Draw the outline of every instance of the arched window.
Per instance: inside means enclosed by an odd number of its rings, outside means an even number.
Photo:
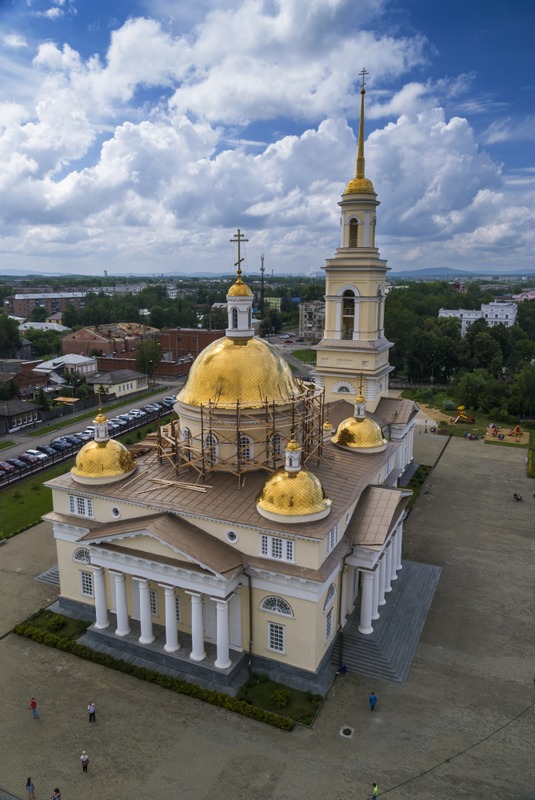
[[[184,428],[182,432],[182,438],[185,443],[189,443],[191,440],[191,433],[189,429],[188,428]]]
[[[358,220],[353,218],[349,223],[349,247],[358,247]]]
[[[90,551],[85,548],[79,548],[74,551],[73,557],[73,561],[88,564],[90,563]]]
[[[252,310],[250,307],[248,310],[248,327],[251,328],[252,326]]]
[[[356,391],[353,385],[346,381],[340,381],[335,384],[332,391],[336,393],[349,393],[355,396]]]
[[[280,597],[274,596],[270,596],[265,598],[261,605],[261,610],[286,616],[293,617],[294,615],[293,610],[286,600]]]
[[[247,436],[241,435],[238,442],[239,456],[239,461],[241,464],[250,462],[252,459],[252,443],[251,439]]]
[[[355,293],[351,290],[347,290],[343,292],[342,307],[342,339],[352,339],[354,330],[355,320]]]
[[[282,442],[280,434],[274,433],[271,437],[271,444],[272,452],[274,457],[282,457]]]
[[[205,456],[207,461],[211,464],[217,463],[218,459],[218,438],[212,433],[208,433],[205,438]]]
[[[325,612],[333,600],[336,594],[336,587],[334,583],[332,583],[329,587],[324,604],[324,610]]]
[[[238,326],[238,311],[235,307],[232,310],[232,328],[237,330]]]

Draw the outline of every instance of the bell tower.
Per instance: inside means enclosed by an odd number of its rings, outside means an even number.
[[[323,340],[317,345],[317,365],[314,374],[325,388],[326,401],[331,402],[349,395],[352,399],[357,395],[358,381],[362,375],[363,392],[368,410],[374,411],[381,397],[388,389],[388,374],[392,371],[388,359],[388,352],[392,344],[384,337],[384,312],[387,265],[380,257],[375,244],[376,211],[379,204],[373,184],[365,175],[364,141],[365,79],[368,74],[364,68],[360,74],[362,78],[359,129],[355,177],[347,184],[339,204],[341,211],[341,240],[333,258],[326,261],[325,327]]]

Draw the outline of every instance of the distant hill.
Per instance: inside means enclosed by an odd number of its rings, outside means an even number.
[[[503,272],[489,270],[473,271],[469,271],[444,267],[426,268],[414,270],[391,271],[389,278],[417,278],[438,277],[443,277],[447,279],[458,278],[474,278],[488,276],[495,278],[500,276],[513,278],[521,276],[531,277],[535,277],[535,271]]]

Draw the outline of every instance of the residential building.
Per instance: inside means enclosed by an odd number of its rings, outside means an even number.
[[[517,317],[517,306],[515,302],[507,301],[494,301],[487,304],[482,304],[480,310],[452,309],[440,309],[438,316],[442,318],[455,318],[460,320],[461,324],[461,334],[464,338],[468,329],[472,323],[479,319],[484,319],[490,327],[500,324],[510,327],[514,325]]]
[[[325,301],[316,300],[314,301],[304,302],[299,304],[299,337],[317,342],[322,338],[325,326]]]
[[[33,308],[38,307],[45,308],[49,314],[57,312],[63,312],[68,304],[72,304],[76,309],[84,308],[86,292],[82,291],[79,292],[50,292],[28,293],[19,293],[4,298],[3,304],[6,314],[28,318]]]

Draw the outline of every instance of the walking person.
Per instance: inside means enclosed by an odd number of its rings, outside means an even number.
[[[40,717],[37,702],[34,696],[30,700],[29,705],[29,709],[31,710],[33,718],[37,720],[41,718]]]
[[[59,788],[55,788],[50,798],[50,800],[61,800],[61,796]]]
[[[96,710],[94,702],[90,702],[88,706],[89,722],[96,722]]]
[[[31,777],[28,777],[25,787],[29,800],[35,800],[35,788],[33,783]]]
[[[82,751],[82,753],[80,757],[80,759],[82,766],[83,772],[88,772],[89,758],[86,752],[87,751]]]
[[[370,708],[373,713],[374,710],[377,702],[377,698],[373,690],[370,694],[369,698]]]
[[[378,797],[378,787],[377,783],[373,783],[372,786],[372,798],[374,798]]]

